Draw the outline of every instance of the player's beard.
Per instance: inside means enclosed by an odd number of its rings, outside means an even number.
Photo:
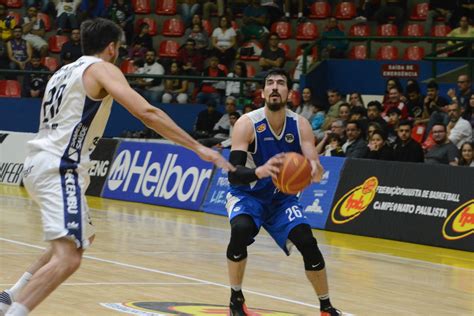
[[[269,110],[273,112],[276,112],[282,109],[286,104],[286,100],[284,101],[279,94],[280,100],[276,102],[272,102],[271,99],[272,99],[271,95],[268,102],[266,102],[266,103]]]

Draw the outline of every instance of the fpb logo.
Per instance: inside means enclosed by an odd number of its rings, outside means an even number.
[[[371,177],[365,180],[363,184],[352,189],[339,199],[333,208],[331,214],[332,221],[336,224],[343,224],[354,219],[367,209],[375,197],[378,185],[378,179],[375,177]]]
[[[459,239],[464,238],[474,233],[474,198],[459,207],[449,215],[445,221],[443,226],[442,233],[445,239],[450,240],[455,240]]]

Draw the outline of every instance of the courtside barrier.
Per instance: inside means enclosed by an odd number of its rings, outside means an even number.
[[[103,187],[107,177],[115,154],[116,149],[120,141],[116,139],[101,138],[98,142],[96,147],[92,153],[90,158],[91,160],[91,166],[88,170],[90,178],[90,184],[86,192],[87,195],[97,196],[101,196]]]
[[[228,175],[227,171],[220,169],[216,169],[214,173],[212,178],[203,203],[201,207],[201,210],[208,213],[227,216],[227,212],[225,207],[226,201],[226,195],[229,188]],[[225,149],[220,153],[228,160],[230,153],[230,149]]]
[[[347,159],[344,167],[334,201],[331,213],[327,220],[326,229],[339,232],[397,240],[464,250],[474,251],[474,168],[408,163],[399,163],[370,160]]]
[[[25,133],[5,131],[0,131],[0,183],[4,184],[19,185],[21,181],[21,176],[26,156],[26,143],[35,137],[35,134],[31,133]]]
[[[200,159],[195,153],[181,146],[153,142],[123,141],[119,144],[103,190],[102,197],[137,202],[194,210],[198,210],[202,202],[212,174],[213,165]]]

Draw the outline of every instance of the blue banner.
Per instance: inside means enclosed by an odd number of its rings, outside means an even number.
[[[219,215],[223,215],[227,216],[227,212],[225,207],[226,201],[226,195],[229,188],[229,185],[227,172],[222,169],[216,169],[211,181],[205,200],[201,208],[201,210],[205,212]],[[227,159],[229,158],[230,152],[229,148],[222,151],[222,155]]]
[[[332,203],[340,177],[341,170],[344,164],[345,158],[333,157],[320,157],[320,160],[325,170],[321,183],[316,184],[312,184],[301,193],[300,201],[304,208],[304,213],[312,227],[313,228],[325,229],[326,221],[331,209]]]
[[[200,159],[195,153],[181,146],[166,144],[124,141],[120,143],[106,181],[102,196],[108,198],[166,206],[184,209],[199,210],[212,174],[213,165]]]

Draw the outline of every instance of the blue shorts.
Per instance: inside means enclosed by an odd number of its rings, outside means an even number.
[[[289,234],[293,228],[301,224],[308,224],[303,212],[303,207],[299,202],[297,196],[284,196],[280,199],[274,199],[269,202],[260,200],[249,194],[244,192],[235,193],[235,191],[227,194],[227,201],[226,205],[228,216],[230,220],[237,216],[244,214],[251,216],[259,231],[262,226],[271,236],[283,251],[288,255],[290,254],[287,243]]]

